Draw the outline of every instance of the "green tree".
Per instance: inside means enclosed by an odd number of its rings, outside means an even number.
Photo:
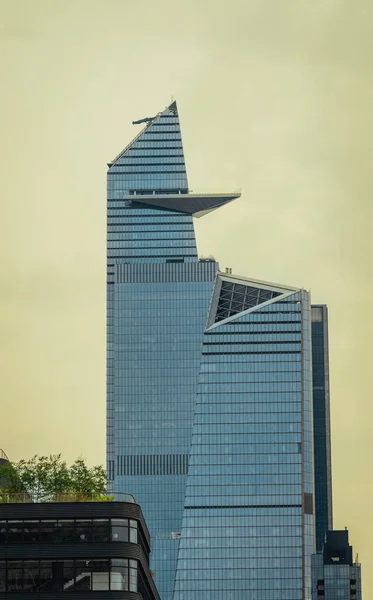
[[[22,460],[17,463],[6,463],[0,467],[0,500],[6,501],[6,496],[22,493],[27,493],[34,502],[43,502],[72,499],[80,500],[89,499],[103,500],[108,499],[106,491],[108,483],[106,473],[103,467],[99,465],[90,468],[86,464],[84,458],[80,457],[69,467],[60,454],[47,456],[35,456],[28,460]]]

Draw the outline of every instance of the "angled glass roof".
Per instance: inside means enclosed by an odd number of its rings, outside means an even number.
[[[222,273],[217,274],[207,325],[207,329],[217,326],[222,322],[228,319],[231,320],[243,312],[256,310],[256,308],[262,305],[293,293],[299,291],[299,288],[279,285]]]

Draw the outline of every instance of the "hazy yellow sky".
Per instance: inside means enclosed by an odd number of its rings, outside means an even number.
[[[335,528],[349,527],[351,541],[363,564],[364,598],[373,597],[373,576],[370,564],[373,555],[372,406],[372,316],[373,74],[373,0],[193,0],[177,2],[169,0],[0,0],[1,143],[0,218],[0,371],[1,405],[0,446],[15,460],[38,453],[63,453],[69,461],[82,452],[90,462],[105,462],[105,212],[106,165],[139,131],[130,121],[160,112],[173,96],[178,100],[190,188],[243,188],[242,199],[196,222],[200,254],[211,254],[238,274],[305,287],[312,290],[312,300],[329,305],[332,402],[332,437]]]

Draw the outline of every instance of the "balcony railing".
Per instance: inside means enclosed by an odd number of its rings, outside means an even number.
[[[106,495],[90,494],[78,492],[60,493],[55,494],[53,497],[43,498],[42,499],[38,496],[24,492],[8,494],[6,491],[0,490],[0,504],[7,504],[42,503],[50,503],[67,502],[71,503],[76,502],[113,502],[136,503],[134,496],[132,494],[119,492],[111,492]]]
[[[2,459],[8,461],[10,460],[8,458],[4,451],[0,448],[0,459]]]

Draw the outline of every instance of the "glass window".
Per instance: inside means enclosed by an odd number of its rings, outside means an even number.
[[[136,592],[137,590],[137,562],[133,560],[130,560],[129,563],[130,566],[129,571],[129,591],[133,591]]]
[[[5,561],[0,561],[0,592],[5,592],[6,590],[6,565]]]
[[[109,519],[94,519],[92,525],[92,534],[94,542],[108,542],[110,535]]]
[[[66,591],[73,591],[75,586],[74,575],[74,561],[72,560],[65,560],[62,562],[63,566],[63,590]]]
[[[128,519],[111,519],[111,538],[113,541],[124,542],[128,542],[129,540],[128,523]]]
[[[79,541],[84,542],[88,542],[92,541],[92,534],[91,521],[89,520],[81,520],[77,519],[76,522],[76,540]]]
[[[128,590],[129,583],[128,566],[128,559],[111,559],[111,590]]]
[[[23,537],[23,541],[26,542],[35,542],[39,541],[39,520],[29,520],[24,522]]]
[[[7,539],[8,543],[17,543],[22,542],[23,536],[23,521],[15,520],[9,520],[8,523],[8,532]]]
[[[0,523],[0,543],[5,543],[6,541],[6,522],[5,520],[1,520]]]
[[[64,542],[69,541],[75,541],[76,538],[75,533],[74,521],[72,520],[59,520],[58,523],[59,535],[57,536],[60,540]]]
[[[39,589],[39,591],[45,591],[53,589],[53,581],[52,564],[52,560],[41,560],[40,563]]]
[[[41,520],[40,527],[40,542],[48,542],[50,543],[55,541],[56,537],[57,521],[55,520]]]
[[[135,543],[137,543],[137,521],[133,520],[130,520],[130,542]]]
[[[8,591],[18,591],[23,589],[23,565],[21,561],[8,561],[8,582],[7,580]]]
[[[80,560],[75,560],[75,587],[74,589],[78,591],[83,590],[91,590],[91,579],[92,561],[89,559],[84,559]]]
[[[110,566],[109,559],[105,559],[99,560],[96,559],[92,561],[92,585],[91,589],[95,591],[102,590],[109,590],[109,584]]]

